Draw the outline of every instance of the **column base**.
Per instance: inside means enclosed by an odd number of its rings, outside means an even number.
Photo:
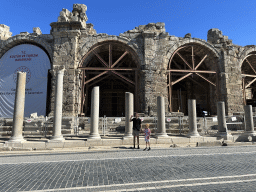
[[[188,138],[195,137],[201,137],[197,131],[195,132],[190,132],[186,135]]]
[[[249,142],[256,141],[256,132],[252,131],[250,131],[246,132],[248,131],[244,132],[240,137],[239,135],[239,141],[244,142]]]
[[[221,138],[225,140],[233,140],[233,136],[231,135],[227,132],[218,132],[215,136],[219,138]]]
[[[245,131],[242,135],[255,136],[256,136],[256,132],[254,131]]]
[[[19,137],[12,137],[6,142],[9,143],[22,143],[27,141],[23,138],[23,136]]]
[[[47,141],[49,142],[64,142],[65,140],[62,135],[60,136],[53,136],[50,138],[51,139]]]
[[[155,137],[158,138],[168,138],[169,136],[168,137],[167,133],[156,133]]]
[[[128,134],[124,134],[123,139],[126,139],[133,138],[133,137],[132,133],[126,133]]]
[[[92,139],[99,140],[101,139],[101,136],[98,134],[90,134],[88,138],[88,139]]]

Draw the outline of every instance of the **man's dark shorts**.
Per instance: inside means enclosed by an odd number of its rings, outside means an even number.
[[[139,136],[140,132],[141,131],[135,130],[133,130],[133,135],[135,136]]]

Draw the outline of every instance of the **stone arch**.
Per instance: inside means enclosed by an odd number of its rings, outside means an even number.
[[[255,84],[256,78],[256,46],[247,46],[239,55],[239,68],[241,69],[242,81],[242,86],[243,102],[246,106],[246,104],[251,105],[254,107],[256,106],[256,82]]]
[[[239,67],[241,68],[244,61],[248,56],[250,56],[251,53],[256,52],[256,46],[247,46],[249,47],[245,47],[245,49],[241,52],[240,52],[238,56],[239,60]]]
[[[168,84],[168,90],[169,110],[173,112],[178,111],[182,108],[182,112],[187,113],[187,103],[186,105],[188,99],[197,99],[200,111],[197,115],[203,115],[201,111],[207,111],[214,115],[216,113],[214,104],[218,99],[219,91],[218,74],[220,70],[220,55],[214,47],[210,44],[206,42],[194,39],[186,39],[171,46],[173,47],[167,53],[168,60],[167,61],[166,67],[169,72],[167,80]]]
[[[139,96],[140,77],[139,73],[141,64],[138,54],[128,45],[122,42],[115,40],[104,40],[100,39],[103,41],[97,41],[97,43],[91,46],[89,51],[83,56],[79,63],[78,69],[82,70],[82,78],[81,107],[81,114],[90,115],[90,100],[91,102],[90,93],[94,85],[95,86],[100,86],[101,88],[100,96],[101,100],[100,116],[106,115],[109,116],[123,116],[125,111],[124,110],[125,92],[130,92],[136,95],[135,100],[135,109],[136,111],[139,101]]]
[[[78,60],[80,61],[78,65],[79,67],[81,63],[83,63],[84,58],[95,48],[101,44],[109,41],[119,43],[124,45],[125,46],[126,46],[132,50],[132,52],[136,53],[136,57],[137,56],[140,63],[140,66],[144,65],[144,60],[142,52],[143,52],[136,43],[131,41],[131,39],[125,36],[118,36],[110,35],[112,36],[102,34],[98,34],[94,39],[90,42],[83,45],[79,52]]]
[[[171,58],[176,50],[181,47],[187,44],[196,44],[201,46],[204,47],[209,50],[213,53],[214,57],[219,58],[221,57],[221,55],[214,47],[214,46],[209,43],[208,42],[196,39],[185,39],[183,40],[178,42],[172,45],[172,47],[168,50],[166,56],[167,54],[167,59],[165,65],[165,66],[169,67],[168,65]]]
[[[53,55],[53,51],[52,48],[50,44],[46,42],[46,40],[39,36],[29,35],[22,35],[20,34],[12,37],[11,37],[5,41],[4,42],[0,50],[0,58],[9,50],[14,47],[21,44],[29,44],[27,43],[33,44],[39,47],[45,51],[45,52],[48,56],[50,60],[52,66]]]

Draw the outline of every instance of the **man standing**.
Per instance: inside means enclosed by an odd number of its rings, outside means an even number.
[[[139,134],[141,130],[141,125],[142,127],[141,123],[141,119],[139,118],[139,114],[137,113],[135,113],[135,117],[134,119],[132,115],[131,114],[130,121],[130,122],[133,121],[133,132],[134,140],[133,138],[134,144],[134,149],[135,147],[135,141],[136,139],[134,138],[138,137],[137,138],[138,149],[140,149],[139,144]]]

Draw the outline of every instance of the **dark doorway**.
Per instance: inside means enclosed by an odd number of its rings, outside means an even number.
[[[109,78],[102,81],[93,86],[90,87],[88,92],[91,93],[93,87],[95,86],[99,86],[100,90],[100,115],[102,118],[105,114],[108,117],[120,117],[125,116],[125,92],[129,92],[134,93],[134,87],[128,85],[118,79],[114,77],[109,77]],[[90,116],[91,107],[90,104],[91,98],[91,94],[89,94],[87,104],[84,106],[88,106],[88,110],[87,111],[86,116]]]

